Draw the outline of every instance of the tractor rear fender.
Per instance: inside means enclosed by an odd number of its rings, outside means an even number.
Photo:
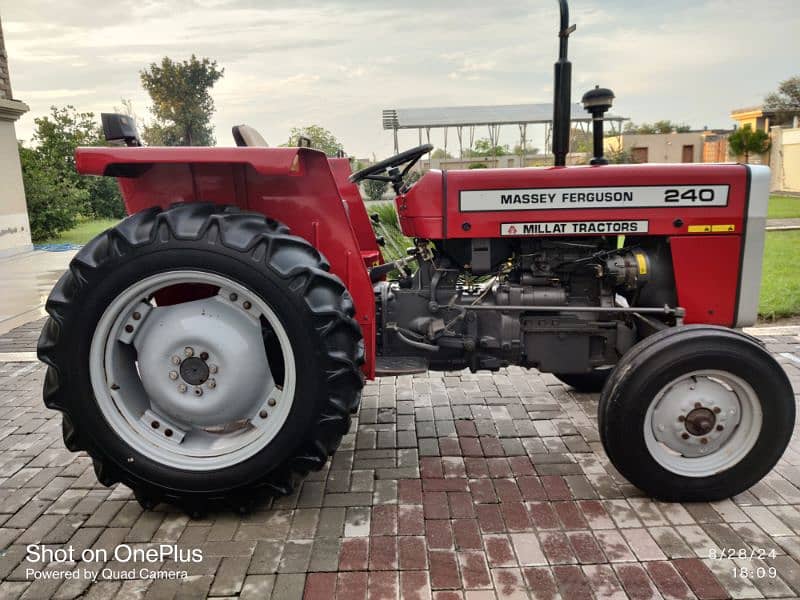
[[[367,267],[381,258],[363,203],[355,201],[359,190],[348,188],[349,167],[325,156],[322,152],[305,148],[137,148],[94,147],[76,149],[76,169],[83,174],[113,176],[117,178],[128,214],[132,214],[153,206],[167,207],[174,203],[203,201],[236,206],[263,214],[287,225],[293,233],[307,240],[327,258],[331,271],[344,282],[353,298],[356,308],[356,318],[362,328],[366,347],[365,376],[374,377],[375,304]]]

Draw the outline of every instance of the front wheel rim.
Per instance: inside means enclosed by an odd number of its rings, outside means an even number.
[[[154,274],[128,287],[111,302],[102,315],[93,335],[90,352],[90,380],[99,408],[114,433],[139,454],[167,467],[195,471],[207,471],[227,468],[247,460],[271,443],[282,429],[292,409],[297,383],[295,360],[288,334],[274,310],[259,296],[237,281],[214,273],[192,270],[177,270]],[[154,299],[157,293],[187,285],[214,290],[201,298],[159,306]],[[279,354],[270,353],[277,364],[269,365],[266,339]],[[277,367],[278,379],[272,375]]]
[[[728,470],[741,462],[757,443],[763,425],[763,413],[758,396],[752,386],[742,378],[727,371],[715,370],[697,370],[678,377],[663,387],[655,396],[649,406],[644,419],[644,435],[647,448],[653,459],[666,470],[681,476],[696,478],[710,477]]]

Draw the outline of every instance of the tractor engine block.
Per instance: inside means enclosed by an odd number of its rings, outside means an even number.
[[[378,319],[377,353],[384,356],[420,356],[426,358],[431,369],[495,369],[512,364],[534,367],[546,372],[583,373],[603,365],[612,364],[637,340],[632,316],[623,318],[609,309],[629,306],[650,280],[654,266],[648,253],[635,247],[618,249],[603,237],[587,242],[585,238],[553,241],[537,239],[508,240],[484,239],[437,241],[427,260],[419,259],[417,272],[402,280],[375,284]]]

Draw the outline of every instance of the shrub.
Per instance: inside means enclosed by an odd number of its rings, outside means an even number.
[[[108,177],[96,176],[83,176],[83,187],[88,191],[88,202],[83,214],[92,216],[99,219],[120,219],[126,216],[125,206],[120,193],[116,179]]]
[[[381,200],[387,188],[388,183],[370,179],[364,180],[363,187],[364,191],[368,199],[373,201],[377,201]]]
[[[413,245],[413,241],[402,234],[394,204],[387,202],[368,206],[367,209],[370,214],[378,214],[382,226],[377,226],[373,225],[375,232],[378,237],[384,236],[386,244],[381,250],[383,255],[386,260],[395,260],[405,256],[405,250]]]
[[[60,179],[54,171],[41,164],[35,151],[19,146],[24,186],[29,215],[32,240],[38,242],[54,236],[73,227],[77,221],[78,214],[89,198],[88,192],[78,188],[69,180]]]

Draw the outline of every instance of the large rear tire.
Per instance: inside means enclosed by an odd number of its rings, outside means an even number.
[[[624,354],[604,388],[599,402],[598,423],[602,442],[611,461],[624,477],[651,496],[661,500],[687,502],[719,500],[735,495],[749,488],[767,474],[777,462],[790,441],[795,421],[795,400],[789,380],[782,368],[756,339],[733,330],[707,325],[695,325],[669,329],[644,339]]]
[[[363,341],[349,293],[316,249],[280,224],[261,215],[208,204],[195,203],[137,213],[92,240],[78,253],[51,293],[46,306],[49,317],[39,338],[38,357],[48,365],[44,386],[45,405],[63,413],[64,442],[71,451],[85,450],[91,456],[98,479],[107,486],[120,481],[130,487],[144,507],[164,501],[182,506],[189,514],[199,514],[220,503],[244,511],[260,496],[289,494],[297,477],[321,468],[349,429],[351,412],[357,410],[363,379],[359,369],[364,357]]]

